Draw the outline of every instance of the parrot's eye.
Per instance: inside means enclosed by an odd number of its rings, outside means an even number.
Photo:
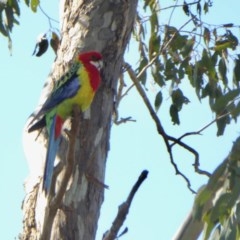
[[[99,57],[98,57],[94,55],[92,55],[91,58],[92,61],[96,61],[100,60]]]

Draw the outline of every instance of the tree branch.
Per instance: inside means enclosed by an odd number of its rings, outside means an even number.
[[[116,99],[114,105],[114,109],[113,122],[117,125],[131,121],[132,122],[136,122],[136,120],[132,119],[132,117],[131,116],[119,119],[119,111],[118,113],[119,106],[121,101],[134,86],[134,84],[132,84],[123,94],[123,90],[126,85],[124,81],[123,74],[122,72],[119,78],[119,83],[118,90],[116,95]]]
[[[224,113],[216,117],[216,118],[206,125],[199,130],[198,131],[188,132],[179,137],[178,140],[182,140],[184,137],[192,135],[198,135],[214,123],[219,120],[227,116],[228,115],[230,115],[230,112],[225,112],[227,113]],[[175,142],[170,146],[172,146],[177,143]]]
[[[138,80],[138,76],[143,73],[142,72],[136,76],[135,73],[131,67],[128,63],[124,63],[124,67],[126,68],[129,75],[131,79],[135,85],[147,108],[156,125],[158,133],[162,136],[167,149],[169,154],[171,163],[173,166],[177,175],[180,175],[186,182],[189,189],[192,193],[195,193],[191,186],[190,180],[179,170],[177,164],[175,163],[172,151],[173,144],[168,143],[171,141],[174,143],[176,143],[190,152],[195,156],[194,167],[196,172],[200,174],[203,174],[207,176],[211,175],[206,171],[199,169],[199,155],[196,150],[195,150],[191,147],[180,140],[171,136],[168,135],[165,131],[162,125],[160,120],[156,114],[144,90],[140,84]]]
[[[136,193],[143,182],[147,177],[148,173],[148,171],[147,170],[143,170],[137,181],[132,188],[126,201],[122,203],[119,207],[117,215],[112,224],[112,226],[109,231],[106,232],[103,237],[102,240],[113,240],[119,237],[118,235],[117,235],[119,231],[125,220],[128,213],[133,199]],[[126,231],[127,233],[127,228],[125,228],[124,232],[120,235],[123,235]]]

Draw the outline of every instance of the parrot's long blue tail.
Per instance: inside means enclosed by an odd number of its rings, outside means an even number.
[[[56,137],[55,133],[56,129],[56,123],[57,117],[55,116],[54,115],[52,123],[49,130],[49,136],[47,152],[45,166],[43,180],[43,190],[47,193],[49,193],[52,181],[54,165],[54,163],[56,156],[57,152],[60,142],[61,137]]]

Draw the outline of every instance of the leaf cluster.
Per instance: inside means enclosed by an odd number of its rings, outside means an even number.
[[[19,5],[17,0],[8,0],[4,1],[1,1],[0,4],[0,32],[3,36],[7,37],[9,44],[9,49],[11,49],[11,39],[10,34],[12,31],[14,25],[18,25],[19,23],[17,19],[20,15],[20,10]]]
[[[40,3],[40,1],[38,0],[25,0],[26,5],[31,8],[31,9],[33,12],[37,12],[37,9]]]
[[[240,55],[234,56],[238,43],[238,39],[234,34],[234,29],[238,27],[230,23],[212,26],[202,21],[203,15],[207,13],[212,5],[212,1],[197,1],[189,3],[185,2],[181,5],[174,5],[169,7],[185,13],[186,17],[186,21],[182,26],[178,27],[171,25],[169,19],[169,24],[162,26],[159,19],[161,13],[165,9],[161,9],[158,0],[145,0],[143,8],[149,16],[145,17],[138,15],[134,32],[134,37],[138,44],[140,54],[139,63],[136,72],[140,81],[144,86],[147,82],[147,79],[152,79],[159,88],[155,101],[155,107],[157,111],[162,104],[162,92],[163,86],[169,86],[171,98],[172,102],[170,106],[169,111],[173,124],[180,124],[180,119],[179,114],[185,104],[190,102],[187,95],[181,88],[181,83],[188,80],[190,84],[195,90],[197,96],[200,101],[204,98],[209,98],[209,107],[216,114],[217,132],[218,136],[223,134],[226,126],[232,119],[236,120],[240,113],[240,107],[236,100],[239,95],[240,67]],[[233,72],[233,76],[230,80],[229,70]],[[232,59],[234,62],[234,67],[230,69]],[[146,29],[151,29],[148,33]],[[147,67],[151,71],[146,71]]]
[[[240,169],[239,165],[240,143],[240,138],[238,138],[234,145],[233,149],[228,157],[214,172],[208,183],[204,188],[200,190],[195,200],[193,217],[199,221],[204,221],[204,239],[240,239],[240,201],[239,203],[240,190],[239,186],[240,182]]]
[[[54,31],[50,29],[48,32],[48,33],[41,34],[37,40],[33,53],[33,55],[37,56],[38,57],[42,56],[48,49],[49,45],[49,43],[55,54],[56,54],[59,47],[60,41],[60,39],[57,33]]]
[[[5,37],[8,39],[8,45],[10,52],[12,49],[12,44],[11,37],[10,35],[12,31],[14,26],[19,24],[18,18],[20,17],[20,13],[19,2],[16,0],[2,0],[4,1],[0,1],[0,33]],[[25,0],[26,5],[30,7],[33,12],[36,12],[39,4],[39,0]]]

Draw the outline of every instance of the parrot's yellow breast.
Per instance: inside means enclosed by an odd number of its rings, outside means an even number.
[[[80,85],[80,87],[76,95],[71,98],[69,98],[65,100],[58,106],[56,111],[58,115],[60,115],[64,120],[72,114],[73,105],[77,104],[81,110],[83,112],[88,109],[92,101],[95,94],[91,86],[89,75],[88,73],[82,65],[78,70],[77,74]]]

